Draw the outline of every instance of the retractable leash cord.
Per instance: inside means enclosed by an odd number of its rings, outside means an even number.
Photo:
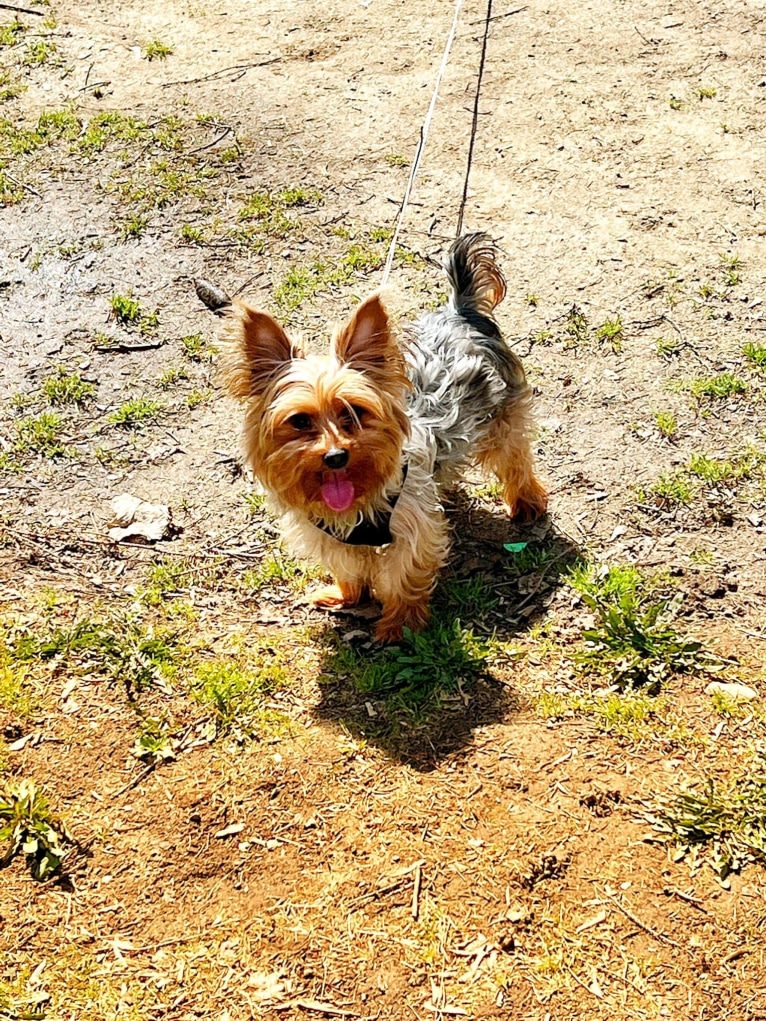
[[[443,76],[447,66],[451,49],[455,37],[463,0],[456,0],[452,24],[445,46],[427,113],[420,131],[420,137],[411,166],[403,199],[398,211],[395,226],[381,280],[381,287],[385,287],[390,276],[404,214],[409,203],[414,184],[428,136]],[[484,32],[474,100],[473,116],[463,191],[457,220],[456,237],[460,236],[462,229],[479,116],[479,102],[487,51],[489,29],[492,18],[492,0],[487,0],[487,10],[485,18]]]

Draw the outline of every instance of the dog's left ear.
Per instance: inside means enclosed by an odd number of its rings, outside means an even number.
[[[391,369],[391,359],[399,360],[398,346],[392,336],[389,317],[379,295],[375,294],[363,302],[356,311],[347,325],[338,331],[333,340],[333,350],[338,360],[372,376]]]

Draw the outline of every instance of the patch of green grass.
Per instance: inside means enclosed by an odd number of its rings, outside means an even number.
[[[756,368],[760,372],[766,375],[766,346],[761,345],[750,342],[744,345],[742,351],[743,354],[752,367]]]
[[[30,691],[29,681],[23,669],[9,665],[0,665],[0,708],[12,713],[19,717],[24,718],[28,717],[33,711],[33,701]]]
[[[137,211],[145,213],[154,209],[163,209],[188,197],[204,198],[208,193],[211,177],[215,176],[215,170],[209,167],[201,167],[194,169],[184,169],[170,164],[167,159],[159,159],[135,172],[116,186],[122,200],[135,207]],[[164,147],[170,148],[171,144],[169,138]]]
[[[26,30],[26,26],[15,16],[10,23],[0,26],[0,47],[10,47],[15,45],[20,41],[23,34]]]
[[[82,134],[77,140],[76,149],[86,156],[90,156],[102,151],[112,142],[123,144],[138,142],[149,129],[147,123],[132,116],[124,114],[118,111],[105,111],[95,115],[88,121]]]
[[[606,319],[601,325],[596,328],[595,335],[597,341],[602,345],[610,347],[613,353],[619,353],[623,350],[624,332],[621,316],[617,315],[612,319]]]
[[[644,504],[653,503],[665,509],[669,509],[690,504],[693,498],[694,493],[685,471],[661,474],[652,486],[648,490],[638,489],[637,496],[639,502]]]
[[[128,329],[137,329],[140,333],[145,334],[154,332],[158,326],[159,322],[158,312],[148,313],[144,312],[139,301],[131,295],[118,294],[111,295],[110,302],[111,312],[118,323]]]
[[[28,42],[22,59],[22,63],[30,67],[40,66],[48,62],[54,58],[58,52],[58,48],[55,42],[49,39],[39,39]]]
[[[668,708],[665,699],[636,691],[627,691],[622,693],[608,692],[602,694],[543,692],[537,699],[537,713],[545,719],[563,719],[569,716],[582,716],[592,721],[601,732],[638,743],[655,739],[666,730],[661,714]]]
[[[696,400],[723,400],[746,393],[748,389],[748,383],[731,372],[724,372],[712,377],[699,377],[681,381],[676,385],[679,390],[689,392]]]
[[[672,412],[663,412],[662,411],[654,413],[655,424],[661,436],[667,439],[670,439],[676,436],[678,427],[677,419]]]
[[[426,630],[418,633],[407,631],[399,644],[376,652],[360,652],[348,646],[339,646],[325,664],[326,677],[348,679],[359,692],[384,697],[392,707],[416,714],[458,690],[463,683],[470,683],[483,673],[491,648],[457,621],[445,623],[435,619]]]
[[[244,573],[242,577],[242,585],[246,592],[253,594],[259,592],[263,589],[276,584],[288,585],[293,591],[303,591],[310,580],[322,575],[321,572],[289,557],[280,554],[266,555],[258,566]],[[252,507],[251,499],[260,496],[260,494],[248,494],[248,501]],[[266,498],[261,497],[262,501]]]
[[[174,52],[172,47],[157,39],[149,41],[143,48],[142,52],[143,58],[149,61],[158,60],[164,60]]]
[[[215,736],[230,736],[239,741],[259,736],[263,723],[274,724],[274,710],[268,706],[268,699],[275,691],[288,685],[290,678],[285,668],[277,657],[264,650],[249,650],[247,666],[233,659],[220,659],[198,666],[192,685],[192,691],[196,699],[210,710]]]
[[[379,267],[384,259],[380,249],[354,242],[340,259],[331,265],[325,262],[315,262],[306,266],[294,266],[273,291],[273,301],[284,314],[293,311],[321,291],[334,287],[341,287],[358,274],[371,272]]]
[[[741,261],[739,256],[724,253],[720,256],[721,266],[724,276],[724,285],[728,288],[732,288],[741,284]]]
[[[722,881],[749,863],[766,861],[766,765],[759,755],[753,761],[746,773],[721,780],[710,778],[683,791],[670,793],[656,805],[648,806],[647,818],[658,834],[657,839],[673,847],[675,859],[689,857],[695,870],[707,862]]]
[[[179,645],[178,635],[147,623],[134,615],[114,615],[98,620],[82,619],[67,626],[44,631],[20,630],[9,644],[9,656],[12,662],[47,661],[59,658],[88,672],[122,684],[130,697],[153,685],[164,690],[175,676],[178,664],[184,661],[185,649]]]
[[[10,71],[0,69],[0,102],[6,102],[19,97],[26,89],[26,85],[13,78]]]
[[[55,374],[44,381],[42,388],[43,395],[50,404],[59,405],[73,405],[82,406],[95,396],[96,390],[94,385],[86,381],[77,373],[69,373],[64,366],[59,366]]]
[[[622,688],[646,685],[656,688],[669,677],[700,667],[704,659],[701,644],[681,636],[672,624],[679,607],[678,597],[672,598],[661,592],[657,580],[645,578],[634,566],[614,566],[603,573],[589,566],[578,566],[570,571],[569,582],[596,617],[596,626],[584,632],[585,646],[575,656],[576,665],[583,672],[601,677]]]
[[[738,472],[737,466],[730,461],[710,458],[703,454],[693,454],[688,465],[688,472],[705,482],[714,484],[737,477]]]
[[[59,869],[65,854],[64,843],[72,840],[63,824],[53,816],[44,797],[38,792],[34,784],[25,780],[8,783],[0,793],[0,867],[6,865],[20,852],[27,858],[34,878],[44,881]]]
[[[23,418],[16,423],[17,439],[14,446],[16,452],[23,455],[37,455],[49,458],[65,456],[69,453],[61,440],[64,424],[63,420],[56,412],[43,412],[36,416]]]
[[[253,193],[246,201],[239,212],[240,220],[254,222],[260,231],[270,236],[285,237],[297,224],[286,215],[286,210],[301,207],[320,205],[323,200],[321,193],[315,190],[298,187],[289,187],[278,191]]]
[[[468,617],[472,620],[478,619],[496,607],[499,601],[497,593],[492,590],[490,579],[480,574],[465,578],[449,578],[437,591],[436,604],[446,606],[452,613],[461,617]]]
[[[180,558],[174,558],[166,557],[151,567],[148,573],[146,586],[141,592],[141,597],[143,601],[152,606],[160,605],[170,598],[178,595],[188,588],[193,572],[189,564]]]
[[[138,429],[155,420],[162,409],[161,403],[145,397],[140,397],[128,400],[112,413],[108,417],[109,422],[118,427],[132,429]]]

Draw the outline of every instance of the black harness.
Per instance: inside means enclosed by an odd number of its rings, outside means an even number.
[[[341,543],[354,546],[384,547],[395,541],[390,529],[390,520],[403,488],[408,472],[408,463],[405,462],[402,469],[402,484],[398,493],[389,500],[390,510],[376,514],[374,518],[370,519],[365,518],[346,536],[341,538],[323,521],[314,522],[316,527]]]

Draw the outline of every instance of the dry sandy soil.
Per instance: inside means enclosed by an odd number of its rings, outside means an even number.
[[[507,521],[493,487],[478,479],[454,497],[455,558],[438,591],[435,628],[394,652],[374,648],[369,618],[324,617],[307,606],[303,592],[317,572],[288,558],[238,461],[239,411],[215,389],[216,320],[194,295],[193,276],[251,296],[314,343],[376,285],[453,11],[450,1],[229,2],[25,2],[31,14],[0,7],[0,776],[0,828],[16,810],[21,831],[62,841],[65,859],[50,878],[34,879],[23,847],[7,861],[0,890],[0,1017],[125,1021],[278,1018],[741,1019],[766,1019],[766,710],[763,706],[766,578],[766,344],[763,179],[766,151],[763,6],[748,2],[542,2],[493,7],[464,225],[498,238],[510,287],[500,320],[537,390],[539,471],[551,489],[550,517],[525,532]],[[402,316],[437,302],[442,284],[433,261],[455,235],[487,7],[466,0],[392,277]],[[603,623],[620,569],[639,599],[615,629],[660,606],[665,630],[640,661],[663,669],[648,686],[621,685],[622,653],[588,656],[583,631]],[[109,540],[110,500],[124,492],[171,507],[176,533],[153,545]],[[749,702],[705,693],[712,676],[755,689]],[[21,812],[23,782],[48,801]]]

